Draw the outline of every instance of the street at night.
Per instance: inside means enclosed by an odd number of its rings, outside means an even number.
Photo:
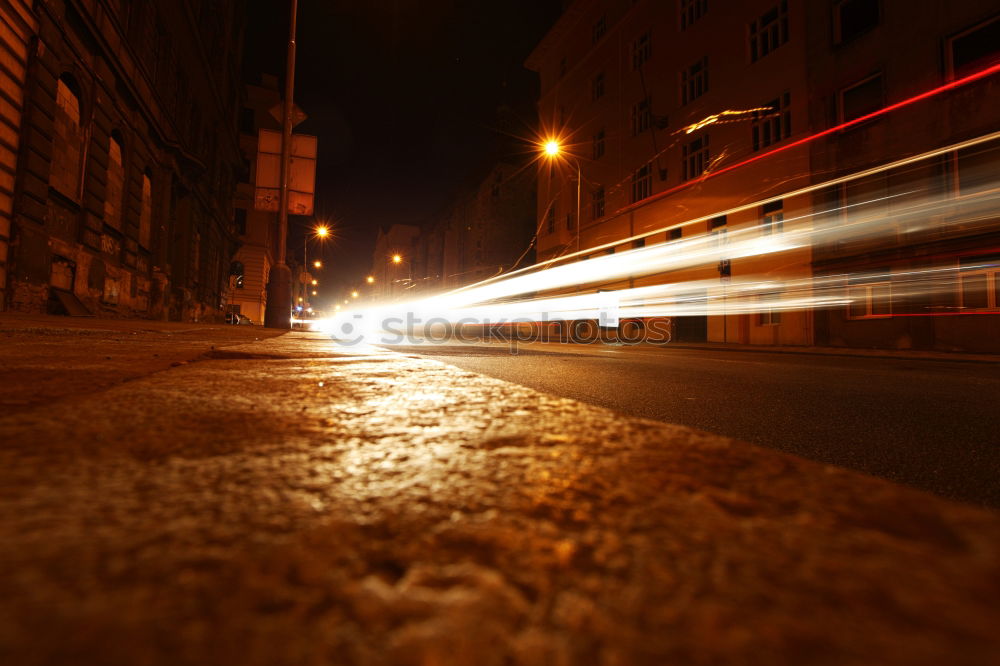
[[[1000,389],[1000,366],[993,360],[977,363],[864,355],[842,355],[699,349],[679,347],[640,347],[546,343],[518,344],[513,355],[508,343],[394,345],[391,349],[430,358],[549,393],[606,407],[628,415],[679,424],[769,447],[825,463],[850,468],[961,500],[997,507],[1000,503],[1000,445],[1000,413],[996,410]]]
[[[995,0],[0,0],[0,664],[7,666],[989,666],[1000,662],[1000,38],[1000,9]]]

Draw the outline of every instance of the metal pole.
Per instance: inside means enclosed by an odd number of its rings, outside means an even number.
[[[272,268],[268,288],[268,300],[265,318],[265,326],[286,329],[290,327],[291,299],[291,272],[286,262],[288,221],[288,185],[290,166],[293,112],[294,81],[296,46],[297,0],[290,0],[290,27],[286,66],[286,81],[283,112],[282,155],[280,170],[280,189],[278,219],[278,251],[275,264]]]
[[[574,160],[576,162],[577,170],[576,212],[576,251],[579,252],[581,248],[581,240],[580,236],[581,224],[581,188],[582,174],[580,164],[578,160]]]

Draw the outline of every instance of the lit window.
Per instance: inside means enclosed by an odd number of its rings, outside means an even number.
[[[843,0],[835,5],[834,12],[834,35],[836,43],[841,44],[849,42],[877,27],[880,19],[879,0]]]
[[[781,96],[762,106],[769,107],[770,111],[757,112],[752,123],[752,145],[754,151],[762,149],[790,136],[791,132],[790,103],[790,93],[785,93]]]
[[[762,210],[761,230],[764,235],[768,235],[774,233],[781,233],[783,230],[783,202],[780,200],[763,205]]]
[[[775,6],[750,24],[749,33],[751,62],[756,62],[788,41],[788,17],[787,0],[783,0],[780,4]]]
[[[80,99],[75,81],[68,74],[64,74],[57,82],[56,97],[56,110],[53,120],[53,128],[52,157],[50,165],[49,185],[71,199],[77,199],[81,167],[81,158],[83,142],[83,133],[80,123],[81,116]]]
[[[962,311],[971,311],[1000,310],[1000,255],[985,257],[974,257],[964,258],[960,260],[961,271],[959,277],[960,307]]]
[[[703,57],[682,71],[681,80],[681,94],[682,104],[686,104],[704,94],[708,91],[708,70],[707,57]]]
[[[862,278],[848,285],[848,299],[847,314],[850,319],[889,317],[892,312],[892,297],[891,282],[887,279],[874,280]]]
[[[680,0],[680,25],[682,31],[689,27],[707,12],[707,0]]]
[[[781,324],[781,312],[778,308],[781,296],[779,292],[762,294],[757,297],[758,303],[758,326],[772,326]]]
[[[647,164],[633,172],[631,186],[631,202],[634,203],[642,200],[651,195],[652,170],[651,165]]]
[[[685,180],[689,180],[697,177],[705,173],[709,165],[709,144],[708,136],[706,135],[694,140],[683,146],[683,171]]]
[[[140,217],[139,234],[139,242],[142,247],[149,249],[151,244],[152,208],[152,188],[151,179],[148,173],[144,173],[142,177]]]

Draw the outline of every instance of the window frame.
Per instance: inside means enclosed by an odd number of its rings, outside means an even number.
[[[766,57],[788,42],[789,35],[788,0],[780,0],[771,8],[756,17],[748,26],[748,46],[750,62],[755,63]],[[772,11],[776,14],[774,20],[765,24],[761,23]],[[767,49],[764,53],[761,45],[767,43]]]

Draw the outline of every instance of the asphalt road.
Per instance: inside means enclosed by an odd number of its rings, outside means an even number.
[[[515,356],[502,344],[454,344],[393,347],[398,351],[433,358],[461,368],[637,416],[694,427],[826,463],[846,467],[964,501],[1000,508],[1000,365],[993,363],[743,351],[541,343],[521,344]]]

